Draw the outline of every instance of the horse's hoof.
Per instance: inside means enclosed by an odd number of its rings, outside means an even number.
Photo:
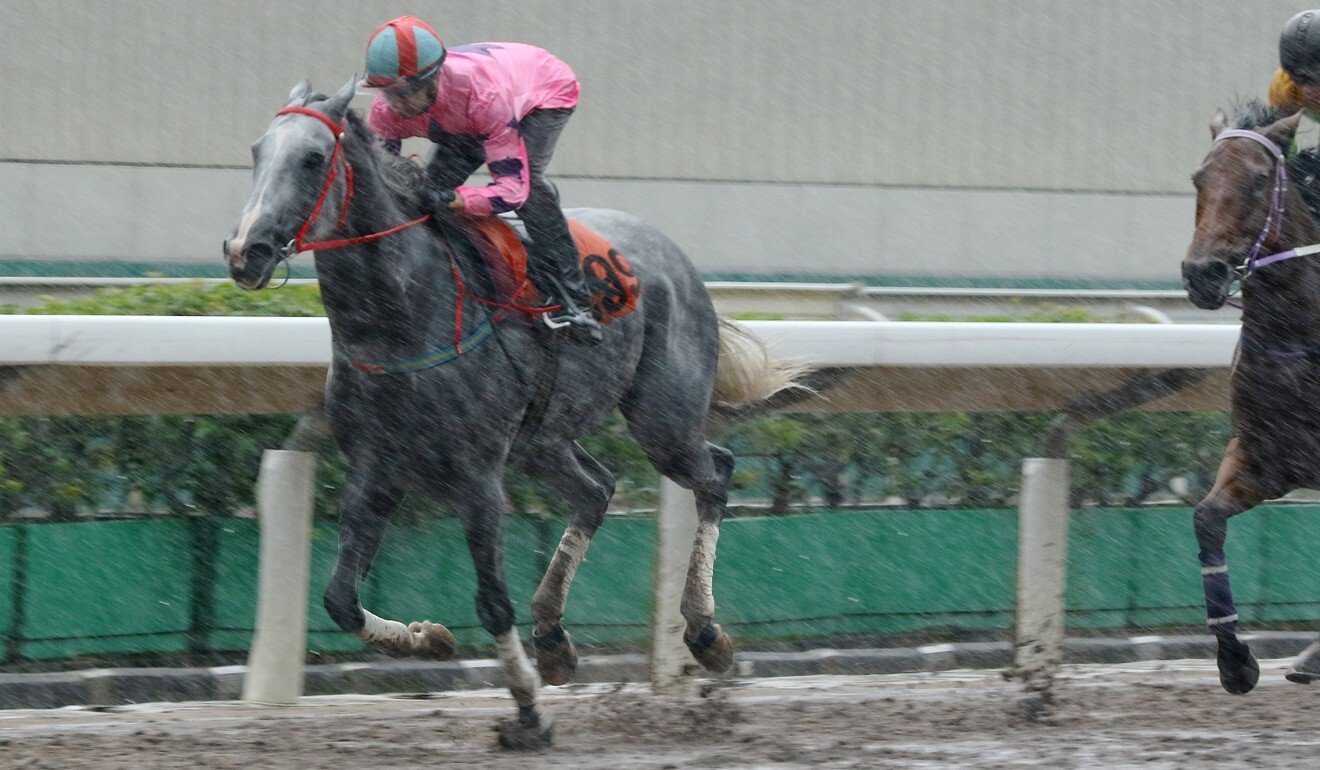
[[[1285,675],[1285,679],[1288,681],[1301,684],[1309,684],[1316,680],[1320,675],[1310,673],[1294,669],[1290,669]]]
[[[539,751],[553,745],[553,726],[547,714],[539,713],[535,706],[519,707],[518,718],[501,720],[496,725],[499,747],[507,750],[518,751]]]
[[[696,660],[708,670],[717,674],[727,672],[733,665],[733,644],[730,636],[724,632],[719,624],[709,622],[695,640],[690,640],[685,633],[684,641]]]
[[[444,625],[432,623],[428,621],[409,623],[408,630],[413,633],[413,646],[412,655],[416,657],[440,661],[447,661],[453,658],[457,645],[456,639]]]
[[[533,633],[531,641],[535,655],[538,673],[545,684],[552,685],[563,685],[570,681],[578,665],[578,656],[570,636],[559,623],[543,634]]]
[[[1226,691],[1232,694],[1245,694],[1251,691],[1258,683],[1260,672],[1259,665],[1246,644],[1240,642],[1234,637],[1219,638],[1217,661],[1221,684]]]

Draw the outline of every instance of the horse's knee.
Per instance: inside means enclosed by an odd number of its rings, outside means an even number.
[[[735,468],[736,462],[734,455],[731,451],[723,447],[712,444],[707,445],[712,460],[716,467],[717,471],[720,475],[726,481],[731,478]]]
[[[350,633],[354,633],[362,629],[365,624],[365,617],[355,592],[332,583],[324,594],[323,601],[326,611],[333,621],[343,630]]]
[[[514,611],[511,603],[506,595],[491,592],[479,591],[476,600],[476,609],[479,620],[485,630],[494,636],[499,636],[505,634],[514,626]]]
[[[1193,524],[1198,543],[1202,550],[1217,550],[1222,548],[1226,538],[1228,517],[1217,505],[1201,503],[1193,512]]]
[[[727,496],[728,485],[734,469],[734,457],[730,451],[712,444],[707,444],[697,451],[675,452],[652,458],[653,464],[661,474],[683,487],[692,490],[700,499],[723,504]]]

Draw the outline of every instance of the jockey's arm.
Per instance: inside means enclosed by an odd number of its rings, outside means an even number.
[[[456,191],[463,201],[463,206],[470,215],[478,216],[516,210],[526,201],[529,193],[530,177],[526,147],[520,132],[518,117],[510,105],[487,105],[483,111],[483,148],[492,181],[483,187],[460,185]]]

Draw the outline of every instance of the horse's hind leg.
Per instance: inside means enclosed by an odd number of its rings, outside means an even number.
[[[1198,545],[1208,624],[1217,641],[1217,660],[1221,684],[1228,693],[1245,694],[1254,688],[1259,678],[1259,666],[1247,645],[1237,638],[1238,616],[1232,594],[1224,548],[1229,518],[1256,505],[1265,498],[1256,487],[1242,458],[1239,440],[1235,437],[1230,443],[1219,469],[1214,488],[1194,509],[1194,524]]]
[[[1320,679],[1320,637],[1301,653],[1296,658],[1285,675],[1286,680],[1297,683],[1307,684]]]
[[[579,566],[583,560],[591,539],[601,522],[615,490],[615,477],[575,442],[562,447],[545,451],[527,464],[527,471],[551,487],[572,510],[572,521],[565,531],[531,602],[531,610],[535,622],[532,643],[540,676],[547,684],[560,685],[569,681],[577,666],[578,658],[570,637],[561,624],[569,589]]]
[[[405,625],[397,621],[380,618],[361,607],[357,585],[367,574],[378,551],[388,518],[402,499],[402,493],[395,488],[371,481],[363,474],[350,472],[340,504],[340,544],[338,561],[324,600],[327,612],[340,628],[359,637],[368,646],[395,657],[413,656],[444,661],[452,657],[456,647],[456,640],[444,626],[426,621]]]
[[[699,520],[680,609],[687,624],[684,640],[694,657],[707,669],[719,673],[729,670],[733,661],[733,641],[714,620],[716,607],[713,592],[713,574],[720,523],[724,515],[734,460],[732,452],[704,440],[705,409],[709,399],[700,403],[695,398],[684,404],[675,394],[702,392],[699,388],[685,388],[661,381],[660,385],[631,393],[621,406],[632,433],[659,472],[679,485],[695,493]]]

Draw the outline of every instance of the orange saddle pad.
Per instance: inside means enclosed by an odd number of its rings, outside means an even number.
[[[601,323],[608,323],[636,310],[640,286],[629,262],[610,242],[586,225],[571,219],[567,221],[578,251],[578,257],[591,294],[591,306]],[[527,249],[516,231],[501,218],[491,216],[467,219],[473,239],[485,262],[494,282],[499,302],[527,307],[543,304],[539,294],[529,276]]]

